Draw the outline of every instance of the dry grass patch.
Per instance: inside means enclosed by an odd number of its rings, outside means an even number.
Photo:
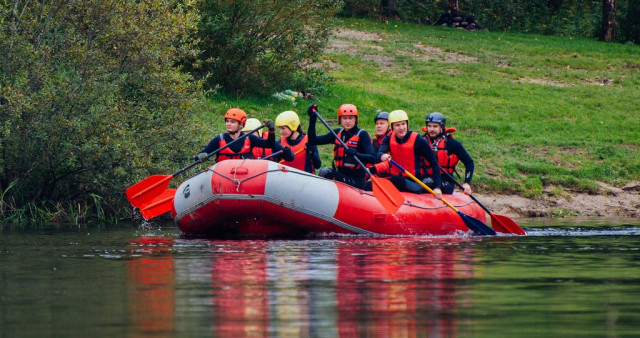
[[[413,54],[414,59],[419,60],[427,61],[432,59],[446,63],[476,63],[478,62],[477,58],[459,53],[455,52],[446,52],[442,51],[442,49],[420,43],[412,45],[418,50]]]

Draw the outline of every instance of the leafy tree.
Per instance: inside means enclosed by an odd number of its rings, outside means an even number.
[[[273,93],[289,86],[296,87],[309,84],[310,77],[317,73],[312,66],[327,42],[331,28],[341,4],[338,0],[206,0],[202,3],[201,12],[202,18],[199,29],[200,47],[203,51],[202,56],[192,63],[194,73],[207,80],[207,84],[212,88],[220,86],[226,91],[241,95],[245,93]]]
[[[135,1],[101,0],[83,0],[23,1],[15,0],[0,2],[0,55],[0,167],[1,217],[6,218],[30,206],[37,206],[39,210],[48,209],[48,205],[72,206],[82,209],[91,198],[100,198],[102,207],[112,207],[111,214],[123,213],[124,189],[149,173],[175,169],[172,160],[184,146],[189,136],[189,117],[197,111],[200,100],[201,85],[174,65],[177,60],[197,52],[190,38],[199,18],[189,1],[176,2],[157,0]]]

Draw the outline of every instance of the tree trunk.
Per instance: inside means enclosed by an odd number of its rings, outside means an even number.
[[[610,42],[615,41],[616,37],[616,0],[603,0],[602,7],[602,27],[600,39],[606,42]]]
[[[397,0],[381,0],[382,15],[391,18],[396,18],[398,17],[397,6]]]
[[[450,13],[455,13],[459,12],[459,0],[448,0],[448,8]]]

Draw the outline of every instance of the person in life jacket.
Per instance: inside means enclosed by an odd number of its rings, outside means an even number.
[[[419,179],[423,179],[422,170],[422,164],[425,160],[435,168],[439,168],[437,161],[427,142],[418,133],[409,130],[409,119],[407,113],[402,110],[394,110],[389,115],[388,120],[392,129],[392,133],[384,138],[381,143],[377,156],[381,162],[375,165],[370,171],[374,174],[382,172],[388,172],[392,175],[388,179],[400,190],[415,193],[421,193],[425,192],[418,183],[407,177],[396,167],[390,165],[388,161],[392,159],[409,172]],[[442,193],[440,187],[440,176],[437,169],[431,178],[434,182],[433,189],[438,199],[442,199]]]
[[[375,127],[375,134],[372,140],[372,144],[375,154],[377,154],[381,143],[385,136],[389,135],[392,132],[390,128],[388,120],[389,114],[388,112],[379,112],[374,119]]]
[[[243,110],[236,108],[231,108],[224,114],[225,126],[227,133],[222,133],[213,138],[206,147],[194,156],[194,159],[202,162],[208,158],[208,154],[232,142],[243,134],[242,129],[245,125],[247,120],[247,115]],[[238,159],[242,158],[249,159],[253,158],[253,147],[272,148],[275,140],[275,123],[271,120],[267,119],[264,123],[268,128],[269,132],[266,140],[256,135],[250,135],[243,140],[232,144],[218,153],[216,157],[216,163],[228,159]]]
[[[261,159],[271,155],[282,150],[281,155],[275,156],[268,159],[276,162],[281,159],[290,160],[294,160],[294,155],[290,148],[284,147],[276,140],[272,148],[268,148],[254,147],[252,152],[255,159]],[[263,124],[257,118],[248,118],[242,131],[247,132],[251,131],[257,128]],[[263,133],[261,129],[254,132],[254,135],[258,136],[266,140],[268,137],[268,133]]]
[[[360,167],[354,157],[355,155],[364,164],[373,163],[375,159],[370,136],[366,131],[358,127],[358,114],[357,107],[352,104],[343,104],[338,109],[337,115],[338,121],[342,128],[333,129],[337,136],[347,145],[347,149],[344,148],[331,132],[320,136],[316,136],[316,125],[317,117],[315,113],[316,105],[311,105],[307,111],[309,118],[308,136],[309,144],[313,145],[334,144],[334,154],[333,169],[323,167],[318,171],[318,175],[329,179],[333,179],[353,186],[362,189],[366,180],[366,171]]]
[[[275,125],[279,128],[281,135],[280,144],[291,151],[295,157],[285,158],[284,164],[311,173],[315,173],[315,168],[320,168],[321,162],[317,146],[308,144],[308,136],[302,129],[298,115],[293,111],[285,111],[278,115],[275,121]]]
[[[470,195],[472,191],[470,184],[473,175],[474,167],[474,162],[461,143],[453,138],[451,134],[456,128],[446,129],[446,121],[444,115],[437,112],[433,112],[426,117],[426,132],[423,137],[428,141],[430,147],[436,156],[441,169],[453,176],[455,168],[460,160],[465,166],[465,173],[463,186],[465,194]],[[453,194],[455,184],[445,175],[442,181],[442,191],[446,194]],[[434,171],[431,166],[425,163],[426,176],[432,176]]]

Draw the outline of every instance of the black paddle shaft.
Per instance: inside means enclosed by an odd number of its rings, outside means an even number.
[[[283,153],[283,150],[280,150],[276,152],[262,158],[259,159],[265,160],[278,156]]]
[[[443,169],[441,167],[441,172],[443,173],[449,178],[460,188],[464,190],[464,189],[463,185],[456,180],[455,179],[454,177]],[[478,200],[472,195],[469,195],[472,199],[473,200],[488,213],[491,214],[491,211],[487,208]]]
[[[329,131],[339,142],[347,151],[348,147],[344,142],[318,113],[315,109],[314,112],[317,117],[325,126]],[[370,172],[357,156],[354,155],[353,157],[365,172],[370,176],[373,176]]]
[[[265,127],[264,123],[263,125],[260,126],[242,135],[231,142],[222,147],[221,147],[214,151],[208,154],[206,159],[207,159],[223,150],[227,148],[238,141],[245,139],[247,137],[257,131]],[[196,160],[196,161],[172,174],[172,178],[179,174],[187,170],[200,163],[202,162],[200,160]]]

